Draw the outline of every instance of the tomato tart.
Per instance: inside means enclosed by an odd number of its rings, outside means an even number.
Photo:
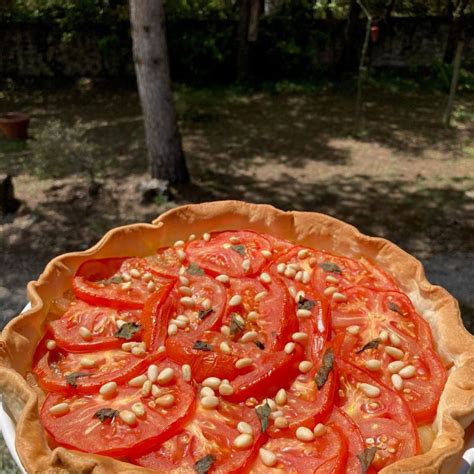
[[[474,338],[463,328],[456,300],[442,288],[428,284],[420,262],[388,241],[365,236],[349,225],[322,214],[280,211],[271,206],[225,201],[179,207],[163,214],[151,224],[137,224],[114,229],[88,251],[66,254],[52,260],[38,280],[27,285],[32,308],[9,323],[2,333],[0,343],[0,389],[6,406],[16,422],[16,448],[26,472],[61,472],[292,473],[351,473],[451,472],[463,447],[464,428],[472,421],[474,410]]]

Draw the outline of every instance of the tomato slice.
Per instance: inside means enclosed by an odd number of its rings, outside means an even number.
[[[180,367],[169,361],[164,361],[158,364],[159,371],[171,367],[174,371],[174,378],[167,384],[159,387],[159,393],[154,401],[152,395],[144,397],[141,388],[120,385],[114,394],[107,396],[98,394],[69,396],[64,394],[49,393],[41,409],[41,419],[47,431],[61,445],[86,452],[121,457],[145,452],[176,433],[189,418],[194,406],[195,395],[192,386],[183,380]],[[60,415],[51,414],[50,408],[61,403],[66,403],[68,407],[67,413]],[[161,406],[155,402],[162,397],[172,395],[173,401],[172,406]],[[124,421],[121,416],[126,412],[134,418],[132,423]],[[133,415],[138,402],[143,411],[143,415]]]
[[[419,445],[416,426],[414,419],[407,404],[398,395],[383,384],[377,381],[367,373],[348,362],[340,359],[336,359],[337,366],[340,379],[340,387],[336,400],[336,405],[352,418],[359,428],[367,447],[378,447],[372,465],[374,469],[378,470],[400,459],[416,455],[419,450]],[[367,384],[375,389],[376,396],[369,396],[361,389],[361,384]]]
[[[93,306],[79,300],[71,302],[67,310],[61,318],[51,322],[49,326],[58,345],[64,349],[77,352],[116,348],[120,347],[125,340],[116,336],[119,329],[117,322],[140,324],[140,320],[141,312],[137,310],[129,310],[125,309],[119,310],[113,308]],[[85,340],[80,334],[80,327],[86,327],[91,334],[91,340]],[[137,340],[139,331],[130,339]]]
[[[254,232],[248,231],[226,231],[224,232],[212,233],[210,241],[205,241],[201,239],[193,241],[186,246],[186,253],[189,261],[193,262],[210,274],[213,275],[225,274],[230,277],[241,277],[254,275],[261,270],[267,260],[262,253],[262,250],[271,251],[271,244],[266,238]],[[247,270],[243,264],[248,259],[249,265]]]
[[[368,368],[375,362],[378,366],[371,370],[372,376],[399,391],[400,396],[406,400],[415,418],[418,423],[428,423],[434,419],[439,399],[447,377],[446,372],[439,357],[433,350],[431,334],[427,322],[418,315],[406,295],[398,292],[385,292],[362,288],[353,288],[346,291],[347,302],[333,302],[333,330],[336,335],[344,335],[344,341],[341,350],[345,358],[359,367]],[[395,386],[391,376],[398,373],[403,377],[401,386]],[[388,346],[395,347],[396,351],[401,351],[397,357],[386,352]],[[350,334],[347,330],[355,327],[359,328],[357,334]],[[406,368],[391,369],[398,362]],[[373,346],[366,346],[369,342]]]
[[[72,283],[72,288],[76,297],[93,305],[114,307],[118,308],[141,309],[149,296],[157,289],[170,282],[170,280],[160,275],[152,274],[152,270],[146,263],[145,259],[135,258],[111,258],[86,261],[80,266]],[[135,278],[131,275],[140,275]]]
[[[180,269],[184,262],[179,257],[178,253],[179,249],[174,247],[159,248],[155,254],[148,256],[143,259],[147,267],[154,274],[170,278],[174,278],[178,276]]]
[[[346,438],[341,428],[336,424],[330,421],[326,426],[326,432],[321,436],[315,437],[313,441],[306,442],[298,440],[294,437],[286,438],[277,438],[269,439],[263,448],[272,452],[277,456],[277,461],[273,468],[277,468],[281,472],[292,474],[310,473],[319,474],[345,474],[348,455],[348,447]],[[269,473],[269,468],[258,458],[250,471],[252,474]]]
[[[142,466],[153,469],[159,472],[180,472],[184,473],[197,471],[195,464],[207,456],[213,458],[209,472],[228,473],[240,473],[245,472],[255,457],[263,440],[260,427],[260,423],[254,411],[241,404],[232,404],[221,401],[217,408],[210,410],[198,406],[193,421],[180,432],[165,442],[157,449],[143,456],[133,459],[134,462]],[[251,446],[241,449],[235,447],[232,442],[241,434],[236,427],[239,422],[246,422],[251,426],[253,438]]]
[[[41,387],[48,391],[87,393],[94,393],[106,382],[113,381],[120,383],[137,374],[154,359],[161,358],[164,356],[155,354],[147,358],[139,357],[119,349],[102,350],[93,352],[81,353],[75,353],[63,351],[58,347],[51,351],[46,350],[44,340],[38,347],[35,357],[36,363],[33,370]],[[93,367],[84,366],[84,360],[91,360],[95,362]]]

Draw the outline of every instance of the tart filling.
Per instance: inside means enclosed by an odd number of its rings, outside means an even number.
[[[262,233],[247,230],[214,232],[185,238],[146,257],[91,259],[83,262],[75,274],[70,291],[51,305],[46,333],[36,349],[33,370],[41,387],[47,394],[40,413],[45,428],[58,445],[90,453],[106,455],[163,472],[265,472],[278,469],[282,472],[374,473],[399,460],[421,453],[418,428],[432,423],[448,375],[434,347],[430,327],[389,274],[365,258],[355,259],[300,245]]]

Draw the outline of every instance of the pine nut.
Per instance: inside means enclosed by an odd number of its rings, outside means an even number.
[[[152,384],[151,388],[151,392],[154,398],[155,397],[159,397],[162,393],[161,389],[156,385],[154,384]]]
[[[402,361],[395,361],[388,364],[388,371],[392,374],[398,373],[405,365],[406,364]]]
[[[222,325],[220,328],[220,332],[225,336],[229,336],[230,334],[230,327],[226,325]]]
[[[126,325],[126,322],[120,319],[117,319],[115,322],[116,325],[119,330],[125,323]]]
[[[302,271],[298,271],[295,276],[295,281],[301,282],[302,281],[303,273]]]
[[[66,414],[70,411],[70,407],[68,403],[63,402],[52,406],[49,410],[50,413],[55,416],[61,416]]]
[[[241,434],[234,439],[233,443],[234,447],[238,448],[239,449],[246,449],[253,445],[253,436],[249,434],[245,433]]]
[[[104,396],[112,396],[116,393],[117,389],[117,383],[112,381],[105,384],[101,386],[100,390],[99,388],[99,393]]]
[[[272,280],[271,276],[267,273],[265,272],[260,275],[260,281],[261,281],[266,284],[271,284]]]
[[[337,288],[333,286],[328,286],[323,292],[324,295],[326,296],[330,296],[336,292],[337,292]]]
[[[152,386],[152,382],[150,380],[146,380],[148,381],[145,381],[142,387],[142,391],[141,392],[143,397],[147,397],[150,395]]]
[[[298,367],[300,372],[302,373],[306,373],[310,371],[313,367],[314,364],[310,361],[304,361],[300,362]]]
[[[326,428],[323,423],[318,423],[313,430],[313,434],[318,437],[321,436],[323,436],[326,432]]]
[[[176,324],[172,323],[173,324],[169,324],[168,327],[167,331],[169,336],[173,336],[177,334],[178,332],[178,328]]]
[[[265,291],[263,291],[256,294],[254,299],[256,302],[260,302],[262,300],[266,297],[268,293]]]
[[[228,302],[229,306],[237,306],[241,304],[242,303],[242,299],[240,295],[233,295]]]
[[[375,398],[379,396],[380,394],[380,389],[377,387],[373,385],[366,383],[360,383],[359,387],[366,396],[370,398]]]
[[[258,314],[256,311],[252,311],[248,313],[247,318],[250,321],[257,321],[259,315]]]
[[[414,376],[416,372],[416,370],[414,366],[412,365],[408,365],[400,370],[398,373],[402,378],[410,378]]]
[[[403,351],[402,351],[399,349],[392,346],[386,346],[385,348],[385,352],[392,357],[396,359],[402,359],[404,355]]]
[[[221,341],[219,348],[220,346],[220,351],[226,354],[231,354],[232,351],[231,348],[227,342],[223,341],[222,343]]]
[[[176,317],[176,320],[181,321],[187,324],[189,323],[189,319],[186,315],[182,314]]]
[[[331,275],[329,275],[325,277],[326,281],[326,282],[334,284],[337,284],[339,280],[335,277]]]
[[[301,280],[303,284],[308,284],[310,282],[311,278],[311,276],[309,272],[307,271],[303,271],[302,274],[302,280]]]
[[[230,240],[231,243],[235,245],[235,244],[239,244],[240,243],[240,239],[236,236],[231,236],[229,240]]]
[[[79,330],[79,333],[82,338],[87,341],[91,340],[92,338],[92,334],[89,329],[83,326],[81,326]]]
[[[297,313],[297,317],[302,318],[307,318],[311,316],[311,311],[306,309],[298,309],[296,315]]]
[[[348,326],[346,329],[347,332],[353,335],[357,335],[360,331],[360,326],[356,325],[351,325],[353,326]]]
[[[220,395],[225,396],[229,396],[233,394],[234,392],[234,390],[232,386],[228,383],[222,383],[219,387],[219,391]]]
[[[138,402],[134,404],[133,404],[131,408],[132,412],[137,416],[139,417],[143,417],[145,414],[145,407],[142,402]]]
[[[132,379],[128,382],[128,385],[132,387],[142,387],[146,380],[147,380],[147,376],[145,375],[140,375]]]
[[[381,367],[381,363],[380,361],[375,359],[373,359],[365,361],[365,367],[370,370],[372,371],[376,371],[380,369]]]
[[[314,437],[313,433],[309,428],[305,427],[298,427],[296,431],[296,437],[298,440],[306,442],[313,441]]]
[[[82,359],[81,357],[80,364],[81,366],[86,368],[90,368],[94,367],[96,363],[95,360],[92,359],[87,357],[83,357]]]
[[[188,325],[188,321],[185,321],[176,319],[172,319],[170,322],[171,324],[175,324],[178,328],[183,329]]]
[[[292,269],[296,271],[302,270],[301,269],[301,267],[299,263],[289,263],[287,266],[287,267]]]
[[[201,303],[201,307],[205,310],[207,310],[211,309],[211,300],[209,298],[205,298]]]
[[[299,343],[306,343],[308,339],[308,334],[303,332],[294,332],[292,336],[292,340]]]
[[[173,380],[175,376],[174,371],[172,368],[164,368],[159,374],[157,378],[157,380],[158,384],[163,385],[167,384]]]
[[[122,273],[121,277],[124,282],[128,282],[131,281],[132,278],[130,274],[131,273],[125,272],[123,273]]]
[[[332,298],[334,301],[341,302],[347,301],[347,297],[343,293],[337,292],[335,292],[332,294]]]
[[[193,298],[188,296],[185,296],[181,298],[180,301],[184,306],[190,307],[194,306],[194,302]]]
[[[258,333],[254,331],[251,331],[247,332],[241,337],[240,342],[244,343],[251,342],[255,341],[258,337]]]
[[[216,389],[218,388],[221,383],[221,379],[217,377],[207,377],[202,383],[203,386],[206,386],[211,388],[215,390]]]
[[[189,279],[185,276],[181,275],[180,277],[179,275],[179,280],[182,285],[188,287],[190,283]]]
[[[46,344],[46,348],[49,350],[53,350],[57,347],[57,343],[53,340],[49,339],[51,340],[47,340]]]
[[[284,272],[284,276],[288,278],[294,278],[296,274],[296,271],[294,269],[287,266]]]
[[[219,398],[215,396],[206,396],[202,398],[201,399],[201,404],[204,408],[211,409],[217,407],[219,404]]]
[[[190,296],[192,295],[192,291],[190,287],[186,286],[181,286],[180,288],[179,286],[179,291],[182,295],[186,296]]]
[[[188,238],[188,242],[190,242],[196,239],[196,235],[194,234],[190,234]]]
[[[158,406],[166,408],[173,406],[175,402],[175,396],[171,394],[167,394],[162,396],[155,399],[155,402]]]
[[[136,416],[133,412],[126,410],[122,410],[124,411],[120,411],[119,416],[122,421],[126,424],[130,426],[135,425],[137,421]]]
[[[251,261],[248,259],[244,259],[242,263],[242,268],[244,272],[248,272],[250,269],[251,265]]]
[[[273,467],[277,462],[277,456],[271,451],[264,448],[260,448],[259,451],[259,456],[263,464],[268,467]]]
[[[242,434],[248,434],[252,435],[253,433],[253,431],[251,425],[245,422],[242,421],[237,424],[237,430]]]
[[[125,291],[130,289],[132,285],[132,283],[133,282],[129,281],[127,282],[126,282],[121,285],[121,289]]]
[[[211,235],[208,233],[204,233],[203,236],[202,235],[204,241],[209,241],[211,239]]]
[[[235,367],[240,369],[243,368],[247,367],[253,364],[253,360],[250,358],[240,358],[242,359],[238,359],[235,363]]]
[[[276,393],[275,400],[276,404],[281,406],[285,405],[287,401],[287,397],[286,390],[282,388]]]
[[[136,343],[132,346],[131,353],[136,356],[141,356],[145,355],[146,352],[145,347],[143,343]]]
[[[277,410],[272,412],[271,411],[270,417],[272,420],[276,420],[278,418],[283,416],[284,414],[281,410]]]
[[[284,273],[286,269],[286,265],[283,263],[279,263],[277,266],[277,272],[280,274]]]
[[[140,278],[141,276],[141,274],[139,270],[134,268],[130,270],[130,275],[134,278]]]
[[[291,298],[296,298],[297,292],[295,288],[293,287],[288,287],[288,290],[290,294],[293,297]]]
[[[183,247],[185,244],[186,243],[182,240],[178,240],[174,242],[173,246],[176,247]]]
[[[148,367],[147,372],[147,377],[152,383],[156,382],[158,376],[159,370],[158,366],[154,364],[152,364]]]
[[[299,250],[297,254],[298,258],[303,259],[307,257],[309,253],[309,249],[305,248],[304,248],[300,250]]]
[[[192,378],[192,373],[191,366],[188,364],[184,364],[182,367],[182,372],[183,378],[185,382],[190,382]]]
[[[180,249],[179,248],[176,252],[176,254],[178,258],[180,261],[184,261],[186,258],[186,254],[184,250]]]
[[[121,349],[126,352],[130,352],[132,348],[135,344],[135,342],[126,342],[121,345]]]
[[[265,249],[261,251],[262,256],[266,259],[271,259],[272,257],[272,252],[268,250]]]
[[[163,346],[159,346],[156,352],[157,352],[157,354],[163,353],[166,352],[166,347],[162,345]]]
[[[274,400],[270,398],[267,398],[262,401],[262,405],[268,404],[272,412],[277,410],[278,408]]]
[[[295,347],[295,343],[291,342],[290,342],[285,345],[284,350],[285,353],[290,354],[294,351]]]
[[[148,282],[151,280],[152,280],[153,276],[150,272],[145,272],[142,277],[143,281]]]
[[[389,336],[390,341],[393,346],[399,346],[401,342],[401,340],[399,336],[398,335],[394,333],[390,333]]]
[[[223,274],[216,276],[216,280],[224,284],[228,283],[230,280],[230,279],[227,275]]]
[[[397,391],[399,391],[403,389],[403,381],[402,377],[398,374],[394,374],[391,376],[391,380],[394,387]]]
[[[206,386],[201,388],[200,392],[199,392],[201,397],[209,396],[213,396],[215,395],[215,391],[211,388]]]
[[[277,417],[274,422],[274,426],[279,429],[284,429],[288,427],[289,425],[289,424],[288,420],[284,417]]]
[[[147,290],[152,291],[156,288],[156,284],[152,281],[150,281],[147,285]]]
[[[380,332],[379,337],[380,340],[385,343],[386,342],[387,342],[389,336],[387,331],[384,330]]]

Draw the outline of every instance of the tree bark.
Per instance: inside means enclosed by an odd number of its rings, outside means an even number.
[[[451,83],[450,92],[448,98],[447,106],[444,114],[443,121],[446,126],[450,126],[456,91],[459,77],[459,73],[461,64],[462,51],[464,44],[461,40],[457,45],[456,50],[454,61],[452,78]]]
[[[456,49],[458,42],[464,40],[465,21],[464,12],[469,3],[469,0],[459,0],[457,4],[449,3],[448,6],[448,15],[451,21],[444,54],[443,61],[448,64],[452,63],[454,58]]]
[[[357,65],[357,40],[356,42],[357,25],[361,9],[356,0],[351,0],[348,17],[345,30],[342,52],[337,69],[338,73],[349,70],[354,70]]]
[[[260,0],[240,0],[239,4],[240,10],[239,18],[238,35],[237,75],[237,79],[244,82],[249,80],[252,76],[253,71],[252,62],[252,57],[253,47],[258,38],[258,32],[260,8]]]
[[[145,131],[151,177],[165,180],[172,184],[185,183],[189,181],[189,176],[183,151],[175,111],[171,88],[166,37],[164,0],[130,0],[130,14],[134,60],[141,105],[144,117]]]

